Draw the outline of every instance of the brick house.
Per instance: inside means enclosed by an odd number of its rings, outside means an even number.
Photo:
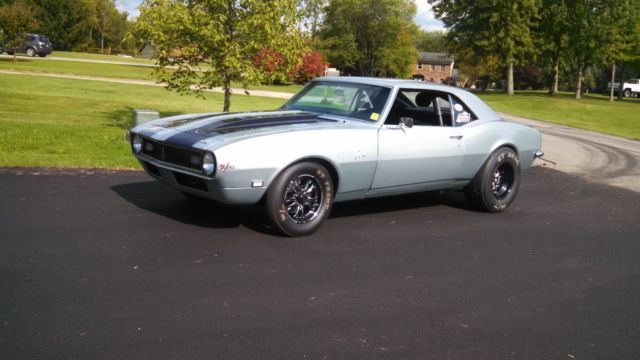
[[[419,52],[417,64],[413,65],[411,70],[412,72],[412,79],[417,80],[429,81],[436,83],[446,83],[451,80],[453,72],[454,60],[453,56],[445,53],[423,52]]]

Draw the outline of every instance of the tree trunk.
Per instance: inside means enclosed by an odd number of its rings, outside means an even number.
[[[578,74],[578,78],[577,80],[575,98],[577,99],[581,99],[582,97],[582,92],[581,94],[582,89],[581,84],[582,86],[583,71],[581,67]]]
[[[612,62],[611,78],[610,81],[610,102],[613,102],[614,100],[614,92],[615,74],[615,70],[616,66],[615,62],[616,61]]]
[[[558,92],[559,72],[559,59],[555,59],[554,61],[553,78],[553,83],[549,91],[550,96],[551,95],[556,95]]]
[[[625,66],[624,61],[621,65],[620,71],[621,73],[619,81],[620,83],[618,91],[618,100],[623,100],[624,85],[625,77]]]
[[[513,69],[513,60],[510,60],[509,63],[508,67],[507,82],[507,93],[509,96],[514,95],[514,88]]]
[[[229,112],[230,107],[231,87],[231,77],[227,75],[225,78],[224,85],[224,99],[223,112]]]

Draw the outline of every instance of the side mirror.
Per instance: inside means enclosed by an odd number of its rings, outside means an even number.
[[[412,128],[414,124],[414,122],[413,118],[409,117],[400,117],[399,122],[400,127]]]

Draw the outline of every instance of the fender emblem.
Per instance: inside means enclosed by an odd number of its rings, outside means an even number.
[[[232,170],[236,168],[235,167],[233,164],[227,163],[225,164],[220,164],[220,170],[223,174],[224,173],[228,170]]]

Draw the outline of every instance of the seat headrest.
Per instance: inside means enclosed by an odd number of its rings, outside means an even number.
[[[416,105],[422,107],[426,107],[430,106],[433,98],[432,94],[425,92],[421,92],[416,96],[415,101]]]

